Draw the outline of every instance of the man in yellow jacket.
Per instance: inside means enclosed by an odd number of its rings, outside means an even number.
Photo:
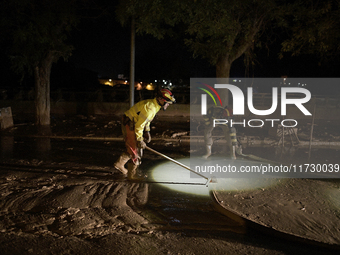
[[[150,123],[161,108],[165,111],[169,105],[175,103],[175,98],[170,90],[164,88],[159,91],[154,99],[148,99],[140,101],[124,113],[122,120],[122,130],[127,151],[123,153],[115,163],[114,167],[127,177],[130,180],[136,180],[141,179],[136,176],[136,171],[141,162],[142,152],[147,143],[151,142],[150,127]],[[132,160],[128,164],[128,169],[125,168],[125,164],[131,159]]]

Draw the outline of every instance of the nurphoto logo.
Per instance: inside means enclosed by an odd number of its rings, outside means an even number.
[[[280,116],[287,116],[287,106],[290,105],[294,106],[302,112],[306,116],[310,116],[312,115],[304,105],[304,104],[309,102],[311,98],[311,94],[308,89],[300,87],[271,87],[272,101],[270,109],[258,109],[254,106],[253,87],[247,87],[243,89],[246,91],[246,102],[244,92],[238,86],[230,84],[218,84],[210,85],[204,82],[196,81],[197,89],[205,92],[201,94],[201,114],[206,116],[207,112],[208,104],[207,96],[208,94],[216,106],[220,105],[222,107],[224,106],[221,97],[215,89],[226,90],[231,94],[233,114],[235,116],[245,116],[245,104],[246,104],[250,113],[257,116],[267,116],[272,114],[277,110],[278,106],[279,96],[281,100],[280,107],[281,109]],[[214,125],[224,124],[228,124],[232,127],[236,125],[240,125],[252,127],[262,127],[267,122],[273,127],[278,122],[284,127],[294,127],[299,123],[294,119],[284,119],[282,120],[274,118],[270,118],[266,119],[251,119],[247,121],[245,119],[237,122],[233,120],[223,119],[214,119]],[[294,94],[294,98],[289,98],[288,94]]]

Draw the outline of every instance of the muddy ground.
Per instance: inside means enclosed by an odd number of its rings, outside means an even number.
[[[79,116],[73,117],[52,117],[51,130],[44,130],[46,136],[59,138],[36,137],[37,131],[32,123],[30,116],[17,118],[14,128],[2,132],[1,143],[0,188],[1,192],[0,207],[0,244],[1,254],[299,254],[303,253],[316,254],[334,254],[337,248],[296,242],[246,227],[216,211],[211,198],[182,193],[162,187],[153,182],[135,183],[124,180],[112,166],[124,148],[123,141],[105,140],[95,141],[96,137],[116,138],[121,136],[119,117]],[[264,197],[259,190],[248,196],[242,191],[225,192],[222,196],[231,196],[227,203],[224,198],[222,204],[240,212],[250,219],[268,219],[258,222],[270,227],[277,226],[279,221],[282,226],[291,228],[289,214],[294,216],[294,207],[301,214],[308,212],[315,217],[314,221],[327,227],[340,218],[336,210],[332,208],[333,218],[328,217],[329,213],[324,201],[314,202],[321,208],[313,208],[314,214],[303,203],[310,194],[306,193],[307,188],[295,184],[298,188],[293,197],[284,196],[285,205],[278,206],[268,200],[273,192],[269,189]],[[173,158],[179,159],[190,155],[190,145],[180,142],[180,135],[189,135],[190,127],[188,118],[180,117],[175,119],[156,118],[152,125],[152,147]],[[147,175],[150,167],[164,161],[161,157],[145,152],[140,172]],[[329,128],[315,131],[319,139],[335,140],[340,135],[335,132],[329,132]],[[271,212],[282,211],[282,206],[289,210],[278,217]],[[328,183],[319,183],[314,187],[319,187]],[[256,135],[265,136],[265,130]],[[240,134],[245,134],[248,130],[240,130]],[[218,154],[220,149],[216,148],[213,153]],[[335,230],[329,230],[335,233],[338,229],[334,223]],[[286,190],[292,186],[282,185]],[[323,238],[332,237],[332,232]],[[95,138],[86,140],[78,137]],[[331,184],[338,190],[338,184]],[[327,218],[327,225],[323,218]],[[280,194],[286,191],[282,189]],[[300,224],[300,218],[296,218]]]

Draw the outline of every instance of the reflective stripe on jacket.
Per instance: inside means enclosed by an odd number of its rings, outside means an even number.
[[[147,99],[139,102],[132,107],[124,113],[124,114],[130,118],[130,120],[133,120],[135,124],[135,130],[137,141],[142,141],[143,139],[143,131],[150,131],[150,123],[161,108],[161,107],[157,102],[156,98],[152,99]]]
[[[213,121],[215,119],[230,119],[228,118],[232,117],[232,110],[227,108],[226,109],[222,107],[216,106],[214,106],[210,108],[209,107],[207,115],[204,115],[203,118],[205,122],[205,125],[210,125]]]

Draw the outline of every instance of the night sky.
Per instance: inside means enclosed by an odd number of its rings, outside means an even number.
[[[130,50],[130,26],[123,27],[113,18],[108,19],[100,19],[94,22],[86,22],[75,31],[72,38],[75,49],[69,61],[79,68],[85,68],[98,73],[99,77],[104,77],[117,78],[117,74],[129,75]],[[170,38],[166,38],[162,40],[158,40],[148,35],[136,35],[136,57],[135,70],[137,79],[187,79],[191,77],[215,77],[215,67],[211,65],[204,59],[198,57],[194,59],[188,49],[181,40],[177,40]],[[314,56],[306,56],[292,57],[287,54],[282,60],[278,59],[279,48],[279,44],[274,45],[269,45],[269,49],[260,49],[256,50],[255,66],[246,71],[244,65],[242,57],[234,62],[231,71],[231,77],[279,77],[286,75],[289,77],[339,77],[338,71],[339,62],[339,58],[326,62],[321,63],[319,59]]]
[[[52,84],[66,84],[75,71],[81,69],[79,73],[92,72],[92,76],[117,79],[119,73],[129,77],[130,47],[130,26],[123,27],[116,21],[114,16],[106,17],[88,20],[82,23],[72,34],[70,41],[76,48],[66,64],[62,59],[52,67]],[[136,35],[136,58],[135,69],[136,81],[150,81],[158,79],[187,80],[191,77],[215,77],[215,67],[211,65],[205,60],[198,57],[194,59],[182,41],[178,39],[167,38],[159,40],[147,35]],[[284,59],[278,60],[279,44],[269,46],[269,50],[265,49],[256,50],[255,66],[246,71],[242,58],[235,61],[231,69],[231,77],[280,77],[284,75],[291,77],[339,77],[339,57],[328,62],[320,64],[320,60],[313,56],[290,57],[288,54]],[[9,76],[9,64],[1,52],[1,74],[3,78],[7,75],[6,83],[16,81]],[[70,71],[71,66],[74,70]]]
[[[85,68],[97,72],[100,77],[106,77],[117,78],[117,74],[129,75],[130,51],[130,26],[123,27],[113,19],[102,19],[95,22],[89,22],[76,31],[73,38],[74,42],[75,50],[69,61],[80,68]],[[135,67],[136,77],[140,79],[178,79],[183,78],[213,76],[215,75],[215,68],[206,61],[199,58],[193,59],[192,55],[184,45],[183,41],[167,38],[162,40],[158,40],[149,35],[136,35],[135,54],[136,54]]]

